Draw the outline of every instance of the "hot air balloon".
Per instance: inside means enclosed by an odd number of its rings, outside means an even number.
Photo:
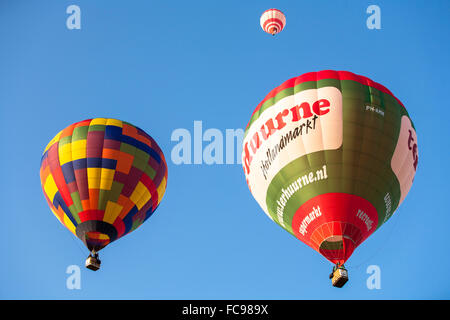
[[[255,109],[246,128],[243,144],[242,161],[247,183],[253,196],[267,215],[281,227],[318,252],[335,265],[333,272],[333,285],[342,286],[348,278],[344,265],[357,247],[387,221],[405,198],[413,182],[418,163],[418,152],[416,131],[405,107],[387,88],[365,77],[350,72],[327,70],[307,73],[289,80],[271,91]],[[343,283],[335,282],[343,278]]]
[[[96,118],[75,123],[60,131],[50,142],[45,149],[41,160],[40,175],[43,192],[50,208],[59,221],[86,245],[91,253],[86,261],[86,267],[96,271],[100,266],[98,252],[107,245],[138,228],[151,216],[161,201],[165,192],[167,180],[167,166],[163,153],[155,141],[145,132],[129,123],[114,119]]]
[[[267,33],[274,35],[282,31],[284,28],[286,24],[286,20],[285,16],[280,10],[272,8],[267,10],[261,15],[260,20],[260,24],[263,30]]]

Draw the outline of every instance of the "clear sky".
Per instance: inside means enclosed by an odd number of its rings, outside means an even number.
[[[450,1],[351,1],[265,1],[156,1],[56,0],[40,1],[0,0],[0,114],[1,172],[0,197],[2,222],[0,226],[0,298],[9,299],[450,299],[449,188],[450,135],[448,122],[450,27],[448,20]],[[204,130],[215,127],[220,130],[244,128],[253,110],[269,91],[291,77],[324,69],[346,70],[364,75],[386,86],[404,103],[415,125],[419,141],[419,165],[413,186],[405,201],[390,220],[358,248],[347,263],[350,281],[343,289],[332,288],[328,276],[332,266],[327,260],[268,219],[249,192],[241,165],[175,165],[171,160],[171,133],[179,127],[193,132],[194,120],[202,121]],[[93,117],[111,117],[128,121],[145,130],[160,144],[168,162],[168,185],[164,199],[154,215],[138,230],[113,243],[101,252],[102,269],[96,273],[82,267],[88,252],[76,238],[58,222],[48,207],[40,187],[39,168],[42,151],[53,136],[71,123]],[[258,24],[261,13],[272,6],[283,10],[288,18],[285,30],[275,38],[263,32]],[[81,290],[66,289],[66,268],[71,265],[81,266]],[[372,4],[381,7],[381,31],[366,28],[367,7]],[[68,30],[66,8],[73,3],[81,8],[81,30]],[[369,265],[378,265],[381,271],[381,289],[369,290],[366,285]]]

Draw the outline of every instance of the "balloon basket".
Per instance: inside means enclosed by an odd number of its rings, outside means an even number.
[[[97,258],[93,256],[89,255],[89,256],[86,260],[85,264],[86,268],[91,269],[89,270],[97,271],[100,267],[101,263],[100,259]]]
[[[334,287],[338,287],[339,288],[343,287],[348,280],[348,271],[343,267],[338,267],[333,271],[331,280]]]

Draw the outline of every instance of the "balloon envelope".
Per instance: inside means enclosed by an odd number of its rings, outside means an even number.
[[[282,31],[284,28],[286,24],[286,20],[285,16],[280,10],[272,8],[267,10],[261,15],[260,20],[260,24],[263,30],[267,33],[274,35]]]
[[[98,251],[113,241],[136,229],[153,214],[164,194],[167,180],[167,165],[162,151],[153,139],[142,130],[129,123],[115,119],[97,118],[74,123],[57,134],[46,147],[42,156],[40,172],[41,182],[45,197],[52,211],[61,223],[85,243],[88,249]]]
[[[407,194],[412,184],[418,163],[417,137],[414,126],[403,104],[385,87],[367,78],[350,72],[328,70],[305,74],[287,81],[270,92],[254,111],[246,129],[243,144],[242,162],[248,185],[254,197],[267,215],[283,228],[334,263],[344,263],[358,246],[390,218]]]

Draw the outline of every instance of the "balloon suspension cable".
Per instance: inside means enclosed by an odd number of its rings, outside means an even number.
[[[337,262],[333,267],[332,272],[334,272],[336,270],[342,268],[340,269],[345,269],[344,263]]]

